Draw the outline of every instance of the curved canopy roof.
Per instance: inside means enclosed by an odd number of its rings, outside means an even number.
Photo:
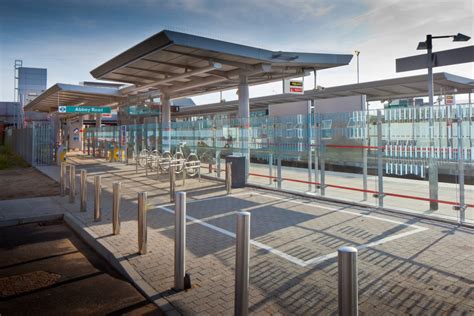
[[[307,90],[304,95],[283,94],[260,97],[250,99],[250,105],[252,109],[266,108],[271,104],[275,104],[317,99],[325,99],[358,95],[366,95],[367,101],[380,101],[406,98],[428,96],[428,86],[427,75],[412,76],[353,84],[330,87],[320,90]],[[453,93],[460,94],[474,92],[474,79],[462,77],[443,72],[434,74],[434,90],[436,95],[442,91],[448,94]],[[238,106],[238,100],[197,106],[190,108],[184,108],[175,116],[184,116],[201,115],[209,113],[236,111]]]
[[[124,97],[117,88],[109,88],[93,86],[89,86],[75,85],[58,83],[52,86],[30,102],[25,107],[25,111],[51,112],[56,111],[59,105],[72,105],[102,106],[114,104],[124,98]]]
[[[279,80],[285,78],[302,76],[309,71],[346,65],[352,60],[352,55],[326,54],[273,51],[182,33],[165,30],[152,36],[91,71],[92,76],[98,79],[128,83],[132,85],[121,90],[125,94],[131,94],[152,91],[166,94],[173,98],[181,97],[234,88],[239,84],[239,75],[246,75],[250,84],[259,84]]]

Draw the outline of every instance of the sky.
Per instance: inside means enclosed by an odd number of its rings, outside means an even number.
[[[395,73],[395,59],[422,53],[416,50],[418,42],[425,39],[426,34],[441,35],[461,33],[474,37],[474,0],[280,0],[113,0],[0,0],[0,101],[13,101],[14,59],[21,59],[25,67],[48,68],[48,87],[58,82],[75,84],[81,81],[93,80],[90,71],[120,53],[163,29],[169,29],[267,49],[300,52],[353,54],[355,50],[360,50],[360,82],[426,73],[422,71]],[[349,65],[317,72],[317,84],[326,87],[353,83],[357,81],[356,58]],[[436,72],[445,71],[474,79],[474,63],[436,68]],[[250,97],[281,93],[281,82],[250,88]],[[446,38],[434,41],[434,51],[473,45],[473,40],[466,43],[455,43]],[[215,93],[193,98],[199,104],[219,101],[219,95]],[[236,99],[235,90],[223,92],[223,97],[228,100]],[[305,89],[313,88],[313,76],[305,77]]]

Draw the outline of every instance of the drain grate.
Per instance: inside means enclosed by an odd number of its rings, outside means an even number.
[[[0,278],[0,289],[1,297],[4,298],[14,295],[22,294],[23,293],[32,291],[51,286],[57,282],[61,277],[61,275],[44,271],[37,271],[33,272]]]

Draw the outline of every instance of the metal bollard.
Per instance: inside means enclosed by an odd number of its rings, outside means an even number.
[[[113,214],[113,234],[117,236],[120,232],[120,200],[121,182],[114,182],[113,185],[113,210],[112,208]]]
[[[232,162],[227,162],[226,164],[225,177],[226,175],[225,181],[225,185],[227,194],[231,194],[232,186]]]
[[[146,254],[147,250],[147,220],[146,216],[147,210],[147,192],[139,192],[138,195],[138,247],[138,251],[140,255]]]
[[[344,316],[358,316],[358,286],[357,263],[357,249],[354,247],[342,247],[338,249],[338,295],[339,315]]]
[[[186,236],[186,192],[177,192],[175,199],[175,254],[174,261],[175,265],[174,276],[174,289],[179,291],[185,289],[185,258]]]
[[[94,213],[94,221],[96,221],[96,222],[101,220],[101,177],[100,175],[96,175],[94,180],[95,184],[95,188]]]
[[[66,164],[65,162],[61,162],[60,169],[60,192],[61,196],[65,196],[66,194]]]
[[[175,167],[170,161],[169,165],[170,187],[170,201],[173,202],[174,202],[175,194],[175,184],[176,176],[175,171]]]
[[[69,203],[74,203],[75,201],[75,165],[70,165],[70,172],[69,177],[70,175],[69,184]]]
[[[244,316],[248,315],[249,275],[249,259],[250,237],[250,212],[239,212],[237,215],[236,240],[236,259],[235,282],[235,315],[240,316]]]
[[[83,169],[82,169],[80,173],[80,211],[82,212],[86,212],[87,210],[87,171]]]

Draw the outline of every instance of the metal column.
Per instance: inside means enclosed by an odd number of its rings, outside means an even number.
[[[87,171],[83,169],[82,169],[80,173],[80,203],[81,201],[80,208],[81,212],[86,212],[87,210]]]
[[[277,159],[277,187],[278,189],[282,189],[282,163],[280,155]]]
[[[138,247],[138,251],[140,255],[146,254],[147,250],[147,196],[147,192],[139,192],[138,195]]]
[[[94,221],[96,221],[96,222],[101,220],[101,176],[97,174],[94,178],[95,189],[94,202]]]
[[[382,154],[383,146],[382,139],[383,141],[382,126],[382,117],[381,110],[377,110],[377,162],[378,184],[378,207],[383,208],[384,200],[383,202],[384,197],[383,178],[383,159]]]
[[[358,288],[357,249],[353,247],[342,247],[338,249],[338,294],[339,316],[358,316]]]
[[[112,211],[113,215],[113,234],[117,236],[120,232],[120,212],[121,186],[121,182],[114,182],[113,185],[113,207]]]
[[[462,119],[462,114],[461,107],[457,104],[457,123],[458,131],[457,135],[458,139],[458,145],[457,152],[458,156],[459,188],[459,200],[460,222],[461,224],[465,222],[466,209],[465,198],[465,181],[464,158],[463,133],[462,124],[463,120]]]
[[[174,276],[174,289],[179,291],[185,289],[185,259],[186,237],[186,192],[176,192],[175,205],[175,254],[174,261],[175,265]]]
[[[242,155],[246,157],[245,162],[245,183],[247,183],[248,179],[250,164],[250,151],[248,142],[249,142],[250,113],[249,102],[249,90],[248,77],[245,75],[240,75],[239,78],[240,81],[238,91],[238,99],[239,103],[238,110],[238,114],[241,121],[240,127],[240,131],[241,145]]]
[[[250,239],[250,212],[239,212],[237,215],[236,240],[236,259],[235,282],[235,315],[240,316],[244,316],[248,315],[248,306],[249,302],[248,298],[249,292],[249,261]]]

